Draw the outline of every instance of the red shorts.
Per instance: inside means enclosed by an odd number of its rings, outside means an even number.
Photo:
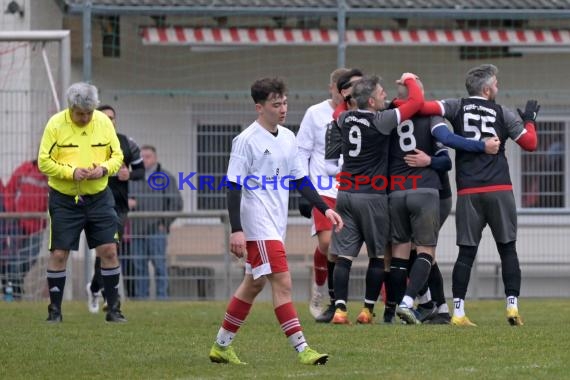
[[[288,272],[288,265],[286,257],[285,248],[283,242],[278,240],[262,240],[260,241],[247,241],[246,244],[247,253],[246,268],[246,274],[252,274],[254,279],[256,279],[262,276],[274,273]]]
[[[317,208],[313,208],[312,212],[313,220],[313,232],[314,234],[318,233],[322,231],[330,231],[334,228],[332,224]],[[325,196],[320,196],[323,200],[330,208],[335,209],[336,204],[336,200],[337,199]]]

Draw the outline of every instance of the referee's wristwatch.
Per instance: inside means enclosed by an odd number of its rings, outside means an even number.
[[[102,177],[107,176],[108,173],[108,169],[107,168],[102,166]]]

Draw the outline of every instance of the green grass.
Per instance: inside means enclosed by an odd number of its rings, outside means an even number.
[[[308,341],[313,348],[330,354],[329,364],[315,368],[298,364],[295,354],[280,330],[270,303],[257,303],[233,344],[238,354],[249,366],[239,367],[210,363],[207,357],[225,311],[225,302],[126,302],[123,310],[129,321],[126,325],[105,324],[103,314],[90,315],[83,302],[65,302],[63,311],[64,323],[57,325],[46,325],[47,303],[0,303],[0,379],[100,379],[109,378],[132,379],[248,379],[252,378],[389,379],[561,379],[570,377],[570,300],[521,300],[521,311],[526,325],[519,328],[510,327],[505,320],[503,301],[468,301],[466,306],[469,317],[478,324],[478,328],[459,328],[448,326],[406,326],[400,325],[338,326],[315,324],[309,316],[306,304],[297,304]],[[349,306],[353,320],[360,308],[360,303],[352,302]]]

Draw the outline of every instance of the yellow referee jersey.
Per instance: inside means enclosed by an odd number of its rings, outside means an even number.
[[[91,122],[83,127],[76,126],[71,119],[70,110],[66,109],[52,116],[45,127],[40,146],[38,157],[38,165],[40,170],[48,176],[48,183],[50,187],[64,194],[74,196],[96,194],[107,188],[108,176],[116,173],[122,165],[123,159],[123,154],[113,125],[109,118],[102,112],[95,110]],[[98,179],[91,179],[79,181],[74,181],[73,176],[74,171],[77,167],[84,168],[89,168],[99,164],[107,169],[108,175]]]

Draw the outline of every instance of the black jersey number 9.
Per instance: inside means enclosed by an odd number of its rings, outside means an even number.
[[[349,142],[355,146],[354,149],[350,149],[348,152],[350,157],[357,157],[361,151],[362,137],[361,131],[359,127],[355,125],[350,128],[349,135]]]

